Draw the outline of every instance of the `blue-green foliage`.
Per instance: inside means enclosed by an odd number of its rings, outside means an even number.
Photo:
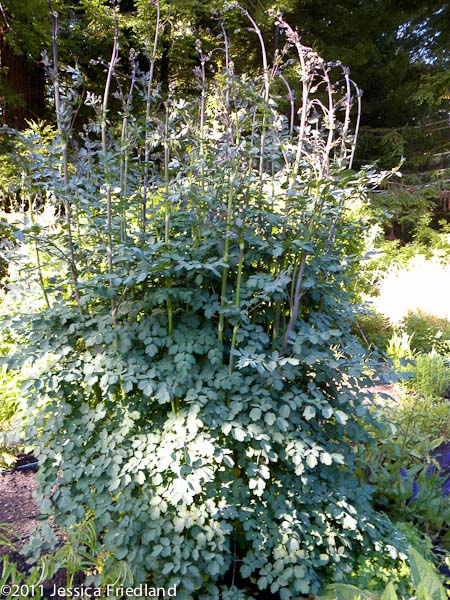
[[[348,171],[345,156],[331,160],[326,119],[319,129],[311,103],[311,123],[300,142],[273,101],[261,101],[260,84],[226,72],[211,89],[206,104],[166,103],[166,115],[155,115],[150,134],[138,119],[132,120],[127,144],[115,140],[113,126],[108,133],[108,153],[95,140],[95,126],[86,136],[83,146],[70,155],[70,182],[61,182],[57,144],[35,145],[27,167],[33,193],[50,194],[57,206],[62,197],[69,200],[73,221],[59,228],[36,225],[20,229],[20,236],[39,248],[48,308],[11,319],[27,340],[16,361],[46,357],[39,376],[27,386],[32,413],[27,433],[39,458],[40,506],[44,515],[53,515],[57,524],[69,526],[93,510],[100,548],[127,562],[138,584],[147,578],[155,585],[178,585],[178,598],[218,598],[218,585],[232,586],[236,575],[287,600],[318,591],[327,578],[341,581],[361,552],[393,552],[390,524],[371,508],[370,489],[355,475],[354,446],[367,438],[362,422],[369,418],[359,388],[368,383],[368,359],[352,332],[351,284],[356,258],[347,253],[362,228],[347,209],[353,198],[362,198],[367,175]],[[151,145],[151,162],[145,183],[133,149],[138,142]],[[310,84],[325,64],[306,54],[314,69]],[[345,146],[337,127],[333,153]],[[65,246],[71,234],[74,251],[73,261]],[[199,122],[195,109],[205,114]]]
[[[138,581],[150,572],[158,584],[179,582],[187,590],[200,588],[207,572],[213,580],[231,567],[235,542],[243,576],[256,575],[261,588],[289,587],[294,593],[315,590],[329,568],[337,577],[347,571],[358,548],[371,547],[385,527],[371,509],[369,490],[352,473],[353,460],[349,442],[361,439],[363,431],[353,417],[363,412],[352,392],[357,372],[356,357],[340,356],[323,345],[323,335],[341,348],[344,340],[323,315],[314,329],[307,323],[294,339],[303,346],[288,359],[282,359],[260,342],[266,335],[255,325],[242,329],[242,352],[246,362],[254,357],[257,366],[246,366],[229,374],[212,326],[195,315],[184,314],[170,339],[165,334],[164,319],[156,309],[153,318],[149,315],[121,330],[118,351],[103,341],[112,328],[108,317],[73,326],[61,322],[61,315],[47,313],[41,334],[48,343],[47,332],[63,326],[66,332],[63,348],[70,349],[39,382],[37,397],[47,396],[48,405],[37,415],[30,435],[38,437],[42,508],[50,514],[56,509],[58,523],[69,525],[81,519],[88,508],[95,511],[98,529],[106,532],[102,544],[118,559],[126,558]],[[80,339],[93,344],[83,352],[75,352]],[[356,369],[349,382],[344,380],[349,369]],[[179,406],[175,413],[169,409],[171,400]],[[61,340],[55,336],[54,341],[61,351]]]

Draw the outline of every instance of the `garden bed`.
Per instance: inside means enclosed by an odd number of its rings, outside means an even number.
[[[2,533],[14,542],[14,551],[4,546],[0,546],[0,557],[9,554],[10,558],[20,566],[25,563],[19,552],[26,543],[33,528],[37,525],[38,509],[32,494],[37,486],[35,473],[31,471],[3,473],[0,477],[0,523],[4,528]]]

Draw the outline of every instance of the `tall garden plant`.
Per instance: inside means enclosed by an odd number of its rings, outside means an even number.
[[[149,38],[150,72],[140,72],[133,56],[130,70],[119,63],[115,41],[103,97],[77,95],[82,75],[75,69],[67,69],[65,78],[52,67],[54,87],[58,81],[58,127],[52,142],[35,135],[28,146],[27,180],[38,207],[50,202],[59,218],[53,225],[18,226],[18,235],[39,249],[38,279],[48,306],[11,319],[27,339],[16,361],[41,359],[41,374],[27,386],[31,412],[28,433],[39,457],[40,506],[43,515],[53,515],[57,524],[69,526],[93,510],[101,549],[113,558],[127,561],[138,584],[147,579],[158,585],[177,585],[179,598],[213,598],[229,587],[249,590],[254,585],[286,599],[318,592],[326,579],[342,580],[360,552],[389,551],[389,525],[370,506],[370,489],[359,481],[354,469],[352,445],[366,438],[362,424],[367,415],[359,391],[368,368],[367,358],[352,333],[351,288],[360,224],[351,217],[351,202],[364,196],[368,175],[350,170],[355,141],[350,115],[358,119],[359,93],[342,65],[324,63],[281,18],[277,23],[287,43],[270,64],[258,25],[247,15],[263,60],[261,77],[254,79],[235,73],[229,57],[226,28],[222,26],[223,66],[213,79],[207,77],[209,57],[199,42],[198,99],[187,102],[172,87],[163,99],[154,80],[159,25]],[[79,136],[67,128],[83,100],[94,108],[94,119]],[[301,80],[302,95],[294,97],[292,78]]]

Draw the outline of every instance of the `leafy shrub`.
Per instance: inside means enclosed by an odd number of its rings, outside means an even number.
[[[403,331],[395,331],[389,341],[387,348],[387,353],[393,360],[396,364],[400,364],[400,361],[404,361],[412,359],[414,355],[411,347],[411,343],[412,337]]]
[[[15,462],[15,455],[19,449],[17,435],[10,433],[15,421],[17,421],[20,401],[20,386],[22,379],[20,372],[12,371],[1,369],[0,372],[0,468],[10,468]]]
[[[415,587],[410,566],[407,554],[402,554],[395,563],[386,560],[382,555],[367,556],[361,556],[355,569],[348,583],[360,590],[365,590],[375,595],[384,591],[388,585],[394,586],[397,594],[402,599],[411,598],[414,594]],[[420,532],[418,526],[408,522],[396,522],[395,526],[401,536],[403,536],[409,548],[413,548],[418,552],[434,567],[434,560],[431,541],[427,536]]]
[[[389,581],[384,589],[378,593],[374,593],[372,589],[362,589],[352,585],[344,584],[336,584],[329,586],[329,591],[324,595],[319,598],[319,600],[446,600],[448,595],[431,561],[425,559],[420,552],[413,547],[410,547],[408,553],[408,560],[411,572],[411,579],[415,593],[413,597],[409,594],[399,596],[395,585],[393,581]]]
[[[394,334],[393,327],[385,316],[379,313],[373,312],[365,312],[357,316],[355,332],[368,347],[373,346],[383,352],[387,350],[388,345]]]
[[[147,118],[130,113],[131,99],[122,91],[123,121],[109,124],[108,92],[115,70],[114,52],[103,98],[88,97],[99,117],[70,152],[68,128],[77,102],[74,88],[57,99],[58,139],[48,141],[34,131],[26,179],[34,194],[51,200],[62,212],[64,224],[40,225],[36,220],[17,227],[16,235],[37,248],[29,273],[41,287],[47,308],[6,319],[26,339],[21,354],[11,359],[12,366],[41,359],[41,374],[28,382],[30,412],[28,435],[39,458],[40,510],[66,528],[93,511],[101,551],[128,564],[136,581],[179,587],[181,598],[217,598],[221,584],[232,588],[238,570],[244,594],[254,580],[258,588],[287,599],[318,592],[326,579],[342,580],[360,553],[381,552],[396,557],[395,533],[386,518],[371,508],[371,488],[360,481],[355,471],[355,444],[368,438],[363,421],[371,418],[358,391],[372,373],[366,354],[352,331],[354,324],[351,287],[357,257],[348,256],[349,239],[359,236],[362,225],[348,209],[354,198],[363,198],[370,175],[349,170],[355,145],[348,135],[352,100],[347,70],[339,71],[347,86],[332,86],[329,75],[337,69],[300,44],[297,34],[280,20],[290,46],[299,53],[305,102],[299,123],[289,122],[278,110],[274,90],[281,64],[254,81],[234,74],[229,63],[212,83],[205,82],[205,55],[200,51],[200,99],[192,104],[172,97],[162,105],[148,75],[132,81],[146,99]],[[336,108],[311,99],[321,80],[332,96],[344,88],[344,124],[336,123]],[[38,538],[30,546],[38,553],[43,547]],[[71,70],[72,81],[82,76]]]
[[[429,220],[423,218],[418,220],[416,231],[414,237],[414,245],[421,247],[421,253],[429,258],[436,257],[444,264],[449,262],[450,242],[450,224],[444,219],[439,220],[435,227],[431,227]]]
[[[395,373],[404,380],[407,380],[413,377],[413,359],[414,355],[411,346],[411,337],[404,331],[396,329],[389,340],[386,350],[387,355],[391,361],[391,365]]]
[[[385,412],[385,426],[374,432],[376,443],[363,458],[360,468],[374,488],[374,499],[377,506],[385,511],[394,521],[406,521],[418,525],[421,531],[428,534],[435,543],[445,543],[446,526],[450,518],[450,509],[448,498],[443,497],[442,489],[443,481],[439,473],[439,466],[432,453],[441,444],[442,439],[430,437],[430,431],[425,431],[420,427],[421,423],[417,417],[418,411],[416,404],[407,409]]]
[[[16,414],[19,404],[19,396],[20,374],[13,372],[0,370],[0,430],[6,428]]]
[[[434,353],[428,354],[420,354],[416,356],[413,371],[414,377],[408,382],[408,386],[415,390],[426,399],[441,398],[449,391],[450,385],[450,369],[449,360],[444,357]]]
[[[371,194],[371,210],[381,223],[388,234],[394,233],[396,237],[404,241],[410,241],[415,237],[418,224],[424,222],[428,223],[431,220],[433,208],[432,200],[436,197],[436,188],[429,188],[420,190],[415,192],[408,188],[404,189],[393,190],[390,192],[379,192]]]
[[[368,590],[371,592],[382,592],[389,583],[393,584],[401,597],[410,597],[413,593],[413,587],[411,579],[411,571],[404,554],[395,561],[387,560],[385,556],[381,555],[372,555],[368,557],[364,555],[360,557],[354,571],[348,580],[348,584],[354,586],[360,590]],[[427,541],[420,537],[421,546],[419,548],[422,553]],[[395,523],[400,532],[403,533],[403,524]],[[419,538],[419,536],[416,531],[416,537]],[[411,531],[412,526],[408,525]],[[406,540],[409,542],[408,538],[405,536]]]
[[[439,576],[436,572],[436,558],[433,552],[432,542],[428,536],[421,531],[420,527],[409,522],[396,522],[395,525],[400,534],[404,537],[409,549],[407,555],[399,558],[395,568],[376,557],[372,559],[363,560],[359,569],[355,575],[354,582],[358,588],[373,591],[384,591],[389,584],[395,587],[397,595],[402,599],[410,598],[415,596],[414,591],[418,589],[422,580],[429,576],[436,582]],[[429,565],[418,578],[417,571],[412,570],[411,557],[412,549],[416,551]],[[436,583],[438,590],[440,586]]]
[[[409,312],[403,320],[402,326],[411,337],[411,346],[416,353],[427,354],[434,350],[436,353],[444,355],[450,354],[450,321],[445,318],[440,318],[422,311],[415,312]]]
[[[450,404],[447,399],[435,397],[425,397],[413,392],[409,391],[403,394],[401,405],[396,408],[396,420],[400,421],[414,419],[414,428],[424,437],[428,439],[435,440],[441,439],[443,440],[450,439]]]
[[[16,597],[29,597],[31,593],[36,598],[54,593],[52,579],[59,574],[58,587],[61,587],[61,575],[64,574],[64,588],[72,588],[77,580],[81,578],[87,587],[93,584],[106,590],[107,586],[119,587],[131,585],[133,579],[126,562],[112,560],[110,565],[105,569],[105,563],[109,557],[97,553],[97,532],[91,515],[87,515],[83,520],[64,533],[64,539],[54,553],[41,556],[38,561],[25,572],[21,571],[10,559],[8,555],[4,556],[1,564],[0,579],[0,587],[4,590],[3,599],[10,600]],[[14,549],[14,542],[8,538],[8,527],[0,526],[0,544],[9,549]],[[1,533],[4,528],[5,534]]]

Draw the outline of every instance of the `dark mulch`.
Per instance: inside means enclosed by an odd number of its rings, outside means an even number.
[[[34,472],[30,471],[15,471],[0,475],[0,524],[4,535],[13,541],[16,553],[21,550],[27,541],[31,531],[37,524],[38,510],[35,501],[33,497],[33,493],[36,488],[36,477]],[[0,557],[7,553],[11,554],[5,546],[0,546]]]
[[[0,519],[1,533],[13,542],[14,549],[0,545],[0,575],[2,557],[8,555],[10,561],[16,564],[20,571],[29,572],[30,566],[26,561],[21,551],[27,542],[31,533],[36,526],[39,513],[36,503],[33,497],[33,493],[37,486],[36,475],[33,470],[19,471],[14,471],[0,474]],[[60,569],[51,580],[45,582],[43,588],[43,598],[50,598],[54,586],[64,588],[67,582],[65,569]],[[77,573],[74,580],[74,585],[80,585],[85,579],[85,573]],[[18,466],[32,463],[26,459],[17,464]]]

